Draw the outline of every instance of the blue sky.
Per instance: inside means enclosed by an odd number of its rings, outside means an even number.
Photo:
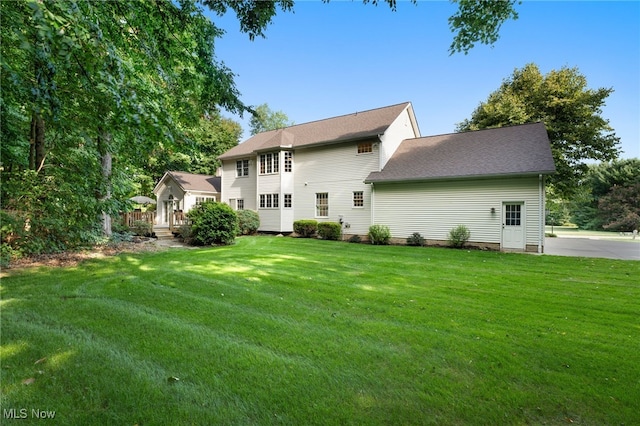
[[[443,1],[398,2],[397,11],[393,12],[384,4],[377,6],[334,0],[327,4],[317,1],[297,1],[293,13],[280,12],[266,31],[266,38],[249,41],[248,36],[240,33],[236,16],[212,17],[213,21],[227,32],[216,44],[216,56],[236,74],[236,84],[246,105],[266,104],[274,111],[282,111],[296,124],[411,101],[423,136],[454,132],[457,123],[469,117],[475,108],[518,68],[534,62],[544,74],[565,66],[577,68],[586,78],[590,88],[613,88],[602,114],[610,123],[621,140],[622,158],[640,157],[640,2],[526,1],[516,7],[520,18],[506,22],[501,29],[500,38],[493,47],[478,45],[467,54],[449,55],[448,49],[453,37],[446,20],[456,11],[456,5]],[[242,124],[248,138],[248,120],[226,114]]]

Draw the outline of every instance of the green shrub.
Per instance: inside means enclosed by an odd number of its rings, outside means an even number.
[[[14,249],[8,244],[4,242],[0,244],[0,267],[5,268],[9,266],[12,260],[18,259],[22,257],[22,251]]]
[[[356,234],[354,234],[349,238],[349,242],[354,243],[361,243],[362,240],[360,236]]]
[[[340,223],[334,222],[320,222],[317,226],[319,236],[323,239],[330,240],[339,240],[341,236],[342,231],[342,227]]]
[[[238,219],[239,235],[252,235],[256,233],[260,225],[260,219],[259,215],[256,211],[252,210],[239,210],[236,212]]]
[[[118,231],[120,232],[113,232],[108,241],[107,244],[116,245],[126,242],[132,242],[133,240],[133,233],[128,231],[122,232]]]
[[[177,235],[184,242],[188,244],[192,244],[192,229],[191,224],[187,223],[180,225]]]
[[[425,244],[425,240],[419,232],[414,232],[412,235],[407,238],[407,245],[414,246],[424,246]]]
[[[121,217],[113,217],[111,227],[112,225],[112,232],[115,233],[129,233],[130,231],[129,227],[125,225]]]
[[[370,225],[368,235],[371,244],[378,245],[388,245],[391,235],[389,227],[385,225]]]
[[[234,210],[227,204],[215,202],[205,202],[198,205],[186,214],[191,222],[191,236],[193,244],[197,245],[232,244],[238,232],[238,219]]]
[[[132,230],[136,235],[143,236],[150,236],[153,231],[153,225],[150,223],[146,221],[140,220],[136,220],[138,221],[134,221],[132,226]]]
[[[302,237],[309,238],[315,235],[317,231],[318,227],[318,222],[315,220],[298,220],[293,222],[293,228],[295,233]]]
[[[470,231],[466,226],[462,225],[458,225],[458,226],[450,230],[449,235],[449,246],[456,248],[461,248],[465,246],[468,241],[470,237]]]

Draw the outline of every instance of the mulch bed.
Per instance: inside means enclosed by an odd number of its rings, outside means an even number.
[[[101,258],[113,256],[123,253],[133,253],[165,250],[167,248],[156,245],[155,239],[147,238],[138,238],[131,242],[125,242],[121,243],[96,246],[89,249],[48,254],[43,254],[34,256],[26,257],[12,261],[7,269],[12,270],[43,266],[48,267],[63,267],[76,266],[83,261],[90,259]]]

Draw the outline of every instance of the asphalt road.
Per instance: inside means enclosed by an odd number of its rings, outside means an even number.
[[[600,239],[586,238],[570,238],[564,237],[551,238],[547,237],[545,240],[545,254],[552,255],[582,257],[595,257],[612,259],[633,260],[640,260],[640,241],[616,241]]]

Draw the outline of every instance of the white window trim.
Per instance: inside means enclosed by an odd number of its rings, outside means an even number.
[[[276,175],[280,173],[280,169],[279,152],[275,152],[273,153],[267,153],[259,154],[257,158],[258,160],[258,171],[259,175]],[[263,164],[264,166],[264,172],[263,169]]]
[[[357,209],[364,209],[364,191],[353,191],[352,194],[352,208]],[[362,205],[359,206],[355,204],[356,198],[356,193],[360,193],[361,195],[361,199]]]
[[[280,208],[280,200],[279,193],[263,193],[259,195],[258,208],[264,210],[276,210]]]
[[[250,163],[249,159],[242,159],[240,160],[236,160],[236,177],[240,178],[244,178],[249,177],[250,173]],[[238,163],[242,163],[242,174],[239,174],[238,165]],[[244,165],[246,161],[246,173],[244,173],[245,169]]]
[[[329,193],[327,192],[322,192],[320,193],[316,193],[315,202],[315,217],[318,218],[328,218],[329,216]],[[319,212],[321,206],[326,207],[327,214],[325,215],[320,215]],[[321,198],[325,200],[326,200],[326,204],[319,204],[320,199],[317,196],[321,194],[323,194],[326,196]]]

